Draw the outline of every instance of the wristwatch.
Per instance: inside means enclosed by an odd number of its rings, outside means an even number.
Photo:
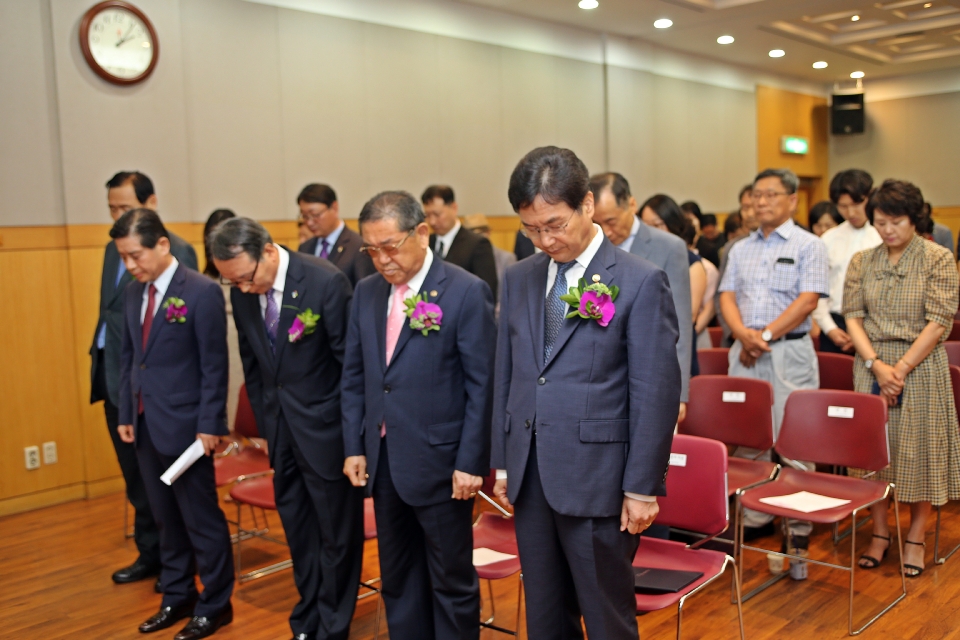
[[[761,334],[761,339],[765,341],[766,342],[770,342],[772,338],[772,332],[768,329],[764,329]]]
[[[876,360],[877,359],[869,359],[864,362],[865,367],[868,371],[871,370]]]

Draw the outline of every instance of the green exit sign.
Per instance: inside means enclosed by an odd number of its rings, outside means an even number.
[[[806,138],[793,136],[781,136],[781,152],[783,153],[804,155],[808,152],[809,146],[808,140]]]

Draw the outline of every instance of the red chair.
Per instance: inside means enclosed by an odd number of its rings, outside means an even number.
[[[243,505],[247,505],[253,508],[260,508],[263,512],[270,511],[276,511],[276,507],[272,469],[268,474],[249,479],[239,478],[230,491],[229,495],[231,499],[237,506],[237,529],[235,561],[237,580],[241,584],[247,581],[266,576],[288,568],[292,567],[292,559],[287,559],[243,574],[242,567],[242,545],[244,541],[255,537],[269,541],[280,545],[287,546],[286,542],[272,537],[268,535],[268,530],[259,528],[259,524],[255,524],[256,529],[244,529],[241,518]]]
[[[728,357],[729,349],[723,348],[712,348],[710,349],[698,349],[697,356],[701,375],[728,375]]]
[[[636,593],[637,612],[657,611],[677,604],[677,640],[681,637],[683,608],[687,599],[721,576],[729,564],[733,569],[740,636],[744,639],[744,632],[739,580],[734,559],[729,555],[718,551],[700,548],[705,543],[728,529],[727,452],[723,444],[714,440],[676,434],[671,447],[671,462],[666,479],[667,496],[658,498],[660,510],[656,522],[704,536],[702,540],[690,545],[681,542],[644,537],[633,562],[633,566],[696,572],[704,574],[679,592],[653,595]]]
[[[217,487],[233,484],[240,477],[249,478],[267,474],[270,470],[269,458],[265,449],[253,439],[260,437],[245,385],[241,385],[233,435],[234,439],[224,451],[217,453],[214,461]]]
[[[708,327],[707,330],[709,333],[711,344],[713,348],[718,348],[722,347],[723,329],[720,327]]]
[[[744,446],[764,452],[774,447],[773,422],[773,388],[769,382],[755,379],[713,375],[691,377],[686,419],[678,425],[678,434],[714,439],[730,446]],[[738,502],[743,491],[775,479],[780,467],[772,462],[734,457],[728,459],[728,496],[733,496]],[[734,557],[738,557],[738,539],[733,539]],[[739,522],[734,520],[734,534],[739,531]]]
[[[960,341],[960,320],[955,319],[953,323],[953,327],[946,341]]]
[[[848,391],[854,391],[853,373],[854,357],[849,355],[826,352],[817,352],[820,381],[820,389],[830,389]]]
[[[904,598],[906,594],[906,582],[903,574],[902,541],[896,491],[893,483],[815,472],[804,472],[785,466],[774,481],[746,491],[741,497],[738,509],[748,508],[785,519],[793,519],[833,525],[851,517],[851,535],[850,564],[846,566],[746,545],[742,542],[742,521],[739,535],[741,552],[749,550],[790,559],[797,562],[808,562],[850,572],[850,590],[848,614],[848,630],[851,636],[859,634]],[[888,407],[879,396],[834,390],[800,390],[792,393],[787,400],[783,421],[775,448],[780,455],[789,459],[878,471],[888,466],[890,462],[886,428]],[[853,625],[855,577],[857,567],[856,530],[858,514],[891,496],[894,506],[902,591],[896,599],[855,631]],[[803,491],[850,501],[840,506],[808,513],[764,503],[761,499],[794,494]],[[784,571],[745,596],[745,600],[790,574]],[[739,566],[742,580],[743,562]]]
[[[944,342],[943,345],[946,352],[949,364],[953,366],[960,366],[960,342]]]
[[[494,477],[493,473],[485,479],[478,496],[496,509],[497,513],[482,510],[473,525],[473,549],[485,548],[514,557],[475,567],[479,578],[487,581],[491,612],[489,618],[480,622],[480,626],[519,638],[523,589],[523,580],[516,537],[513,515],[488,495],[492,490]],[[516,615],[516,630],[510,630],[495,624],[495,600],[492,587],[492,581],[506,578],[519,573]]]
[[[937,513],[937,519],[935,531],[934,557],[937,564],[943,564],[955,553],[960,549],[960,543],[942,557],[939,554],[940,537],[941,527],[941,507],[936,507]],[[960,367],[950,364],[950,372],[954,401],[958,411],[960,411]],[[960,343],[955,344],[960,345]]]

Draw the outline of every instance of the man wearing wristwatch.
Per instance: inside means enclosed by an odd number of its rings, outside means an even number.
[[[729,376],[761,379],[771,383],[774,391],[774,435],[778,437],[787,398],[793,390],[819,388],[818,360],[808,333],[811,327],[810,315],[820,299],[828,294],[826,249],[821,240],[794,223],[792,218],[797,208],[799,179],[792,171],[785,169],[767,169],[759,174],[753,183],[752,198],[760,228],[730,248],[726,269],[719,288],[721,309],[735,341],[729,353]],[[772,516],[744,510],[745,541],[774,533]],[[810,522],[790,521],[790,549],[806,549],[812,526]],[[803,470],[812,470],[812,464],[783,459],[784,463]],[[734,454],[752,458],[759,452],[740,449]],[[770,453],[766,451],[759,459],[769,459]]]

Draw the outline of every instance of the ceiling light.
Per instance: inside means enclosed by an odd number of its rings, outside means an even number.
[[[722,45],[731,44],[735,41],[734,37],[729,35],[724,35],[717,38],[717,43]]]
[[[828,67],[828,63],[825,61],[818,61],[813,63],[813,65],[812,65],[814,69],[823,69]]]
[[[782,57],[786,54],[783,50],[779,49],[775,49],[770,51],[769,50],[768,56],[774,58],[778,58]]]
[[[864,77],[865,73],[862,71],[855,71],[850,74],[850,78],[856,79],[860,79]]]
[[[597,8],[599,4],[598,0],[580,0],[578,4],[579,8],[586,10],[589,10]]]
[[[854,15],[850,17],[851,21],[855,22],[860,20],[860,16],[858,15]]]
[[[928,8],[932,7],[932,3],[930,2],[923,4],[923,8]]]
[[[654,27],[658,29],[665,29],[671,27],[673,24],[672,20],[664,18],[663,19],[659,19],[654,22]]]

